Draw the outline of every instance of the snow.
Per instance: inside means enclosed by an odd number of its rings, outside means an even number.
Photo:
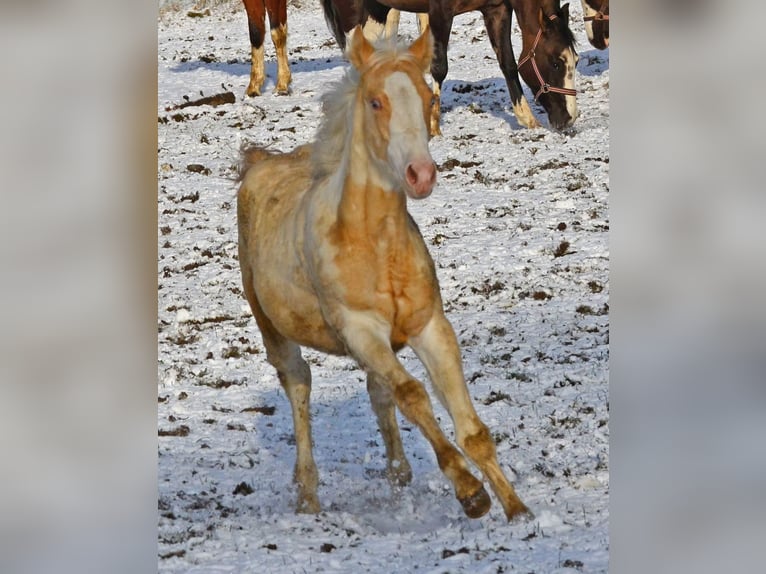
[[[159,572],[607,572],[609,541],[609,379],[609,52],[594,51],[586,41],[579,2],[571,3],[572,23],[580,54],[577,77],[579,117],[571,133],[522,129],[512,115],[504,82],[477,12],[455,18],[449,49],[450,70],[442,92],[442,136],[431,140],[432,156],[440,167],[438,186],[429,198],[409,205],[436,262],[445,308],[460,341],[470,396],[496,440],[499,460],[536,519],[508,525],[495,497],[490,513],[477,521],[465,518],[424,437],[399,416],[405,450],[413,469],[412,485],[392,491],[384,477],[385,454],[360,371],[351,360],[305,351],[313,373],[312,417],[322,512],[315,516],[295,514],[291,478],[295,455],[290,407],[272,368],[266,363],[261,338],[242,294],[236,251],[236,186],[232,179],[241,141],[252,141],[285,150],[311,140],[319,121],[320,95],[347,67],[326,26],[318,1],[289,5],[289,46],[293,80],[291,96],[273,95],[276,62],[270,41],[266,45],[268,79],[261,98],[244,99],[250,69],[246,17],[239,2],[212,5],[209,17],[189,18],[185,11],[161,10],[158,31],[158,282]],[[235,104],[165,109],[226,90],[237,95]],[[411,351],[400,354],[404,366],[423,381],[426,373]],[[453,436],[448,414],[436,402],[433,409],[449,437]],[[404,14],[399,33],[414,38],[415,18]],[[521,41],[514,23],[513,44],[518,57]],[[187,171],[189,164],[202,164],[210,173]],[[539,119],[546,123],[545,114],[533,104]]]

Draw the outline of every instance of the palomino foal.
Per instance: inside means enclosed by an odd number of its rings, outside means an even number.
[[[458,447],[478,466],[501,502],[508,520],[527,511],[499,466],[492,437],[475,412],[465,385],[457,339],[443,311],[434,265],[418,229],[406,209],[406,200],[426,198],[435,186],[436,170],[428,148],[428,126],[432,94],[423,77],[430,64],[433,44],[428,30],[408,48],[375,49],[356,27],[347,53],[352,66],[345,78],[323,99],[324,117],[316,142],[284,155],[253,147],[243,153],[242,181],[238,194],[239,257],[245,293],[262,334],[268,360],[275,368],[292,406],[297,452],[294,479],[298,487],[298,512],[319,512],[317,469],[312,453],[309,407],[311,372],[301,355],[300,346],[309,346],[328,353],[352,356],[367,373],[367,387],[384,441],[388,460],[388,477],[393,483],[406,484],[411,480],[411,468],[405,457],[395,415],[395,407],[422,432],[434,449],[441,470],[454,486],[456,496],[468,517],[477,518],[489,511],[491,501],[480,480],[473,476],[463,455],[445,436],[435,418],[424,386],[406,371],[394,353],[405,345],[411,346],[426,367],[436,394],[453,418]]]

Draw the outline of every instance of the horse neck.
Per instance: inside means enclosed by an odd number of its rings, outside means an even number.
[[[342,193],[338,207],[338,221],[346,230],[367,234],[378,234],[385,230],[398,229],[407,224],[406,195],[369,154],[363,120],[363,102],[357,101],[353,116],[352,125],[349,136],[346,141],[346,147],[341,167],[345,172],[342,184]]]
[[[534,38],[540,28],[538,16],[541,3],[536,1],[520,0],[510,0],[520,29],[525,43],[534,41]]]

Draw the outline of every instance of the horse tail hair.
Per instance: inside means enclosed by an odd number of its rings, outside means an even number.
[[[237,171],[236,181],[239,182],[243,181],[250,167],[268,157],[273,155],[279,153],[258,145],[245,143],[241,146],[240,153],[240,158]]]
[[[321,0],[325,18],[327,25],[334,37],[341,50],[345,52],[346,44],[346,35],[343,29],[343,24],[341,15],[335,4],[335,0]]]
[[[238,183],[243,181],[249,169],[256,164],[274,156],[287,157],[294,159],[307,159],[311,157],[313,149],[312,144],[305,144],[297,147],[289,152],[282,152],[258,145],[245,143],[240,150],[240,160],[238,166],[236,180]]]

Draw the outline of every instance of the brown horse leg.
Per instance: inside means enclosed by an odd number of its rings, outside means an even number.
[[[280,382],[285,390],[291,404],[297,453],[294,475],[294,481],[298,487],[297,512],[308,513],[317,513],[321,509],[317,496],[318,474],[312,451],[312,447],[309,404],[309,398],[311,387],[311,373],[308,365],[301,356],[300,347],[279,334],[261,309],[252,285],[252,275],[247,267],[247,259],[241,258],[244,291],[262,335],[269,363],[273,365],[277,371]]]
[[[385,38],[396,38],[398,34],[398,30],[400,22],[400,11],[395,9],[391,9],[388,13],[386,20],[384,34]]]
[[[441,470],[454,486],[456,496],[460,502],[466,515],[477,519],[489,510],[491,501],[480,481],[472,475],[463,456],[449,441],[443,433],[434,416],[429,398],[422,384],[411,376],[398,361],[389,344],[388,337],[390,326],[365,313],[344,312],[342,335],[350,353],[368,373],[373,373],[391,392],[396,405],[404,416],[419,428],[434,450]]]
[[[431,112],[430,131],[432,136],[441,135],[440,124],[440,101],[441,87],[448,73],[448,66],[447,49],[453,23],[453,15],[449,12],[438,10],[433,3],[432,9],[429,13],[429,24],[434,43],[433,56],[431,66],[431,73],[433,80],[433,87],[434,101]]]
[[[431,107],[430,128],[430,132],[431,136],[437,136],[442,135],[440,128],[440,85],[434,79],[433,88],[433,97],[434,95],[433,103]]]
[[[367,388],[385,446],[387,458],[387,473],[389,481],[396,486],[403,486],[409,484],[412,478],[411,468],[405,456],[396,419],[393,398],[391,392],[379,378],[373,373],[369,373],[367,379]]]
[[[511,24],[511,7],[507,4],[501,3],[484,11],[483,16],[488,35],[507,85],[515,117],[522,126],[529,128],[537,128],[541,125],[535,117],[523,92],[518,73],[518,69],[510,38]]]
[[[487,428],[479,418],[471,402],[464,380],[458,344],[453,330],[443,313],[437,312],[431,321],[421,333],[409,343],[426,367],[437,395],[449,412],[453,420],[458,445],[479,468],[487,479],[503,507],[508,521],[518,516],[531,513],[519,498],[498,464],[494,442]]]
[[[287,0],[265,0],[270,22],[271,37],[274,44],[277,58],[277,82],[275,90],[277,94],[286,95],[289,93],[289,86],[292,80],[287,52]]]
[[[259,96],[265,78],[264,61],[265,15],[265,11],[264,0],[243,0],[247,14],[249,35],[251,47],[251,69],[249,85],[246,89],[246,96]]]

